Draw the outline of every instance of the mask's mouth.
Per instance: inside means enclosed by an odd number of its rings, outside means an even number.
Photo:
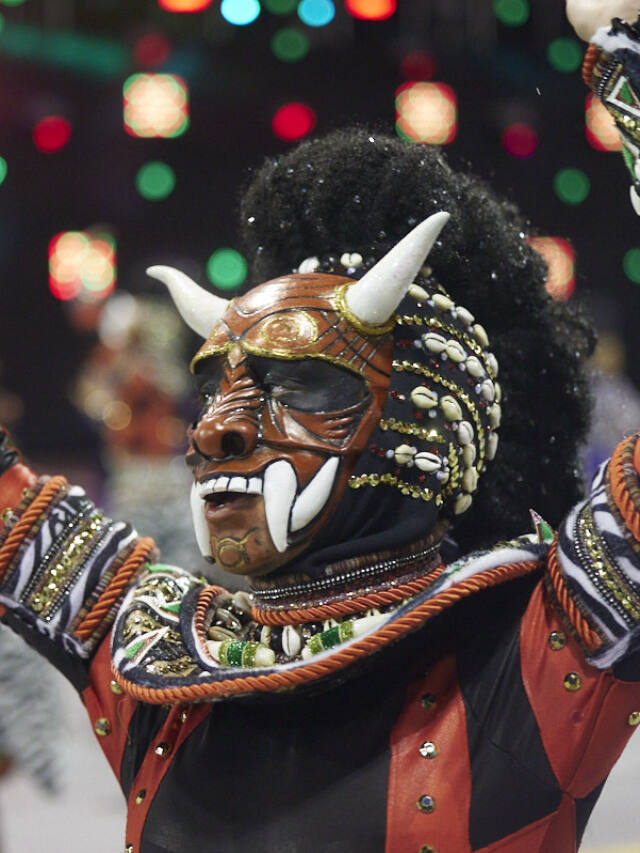
[[[289,461],[282,459],[272,462],[261,471],[248,476],[229,474],[213,474],[192,486],[191,505],[197,542],[204,556],[211,556],[208,521],[215,525],[216,518],[220,519],[224,511],[242,508],[242,504],[262,495],[264,501],[266,521],[272,541],[277,550],[282,553],[288,548],[291,535],[301,531],[314,521],[330,498],[339,466],[339,457],[333,456],[327,459],[304,488],[298,492],[298,481],[295,469]]]

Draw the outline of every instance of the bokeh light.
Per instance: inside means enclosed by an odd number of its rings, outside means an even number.
[[[0,184],[3,183],[7,175],[8,169],[8,165],[6,160],[4,157],[0,157]]]
[[[147,200],[156,201],[162,200],[168,197],[174,189],[176,182],[176,178],[174,170],[167,164],[161,161],[150,161],[142,166],[138,171],[136,177],[136,187],[140,195]]]
[[[345,0],[345,8],[353,17],[366,20],[384,20],[390,17],[395,13],[397,5],[396,0]]]
[[[575,253],[573,247],[569,241],[563,238],[555,237],[532,237],[528,241],[532,248],[542,256],[546,262],[548,270],[545,284],[545,288],[556,301],[565,301],[573,294],[575,287]]]
[[[134,45],[133,52],[134,59],[137,64],[148,67],[156,67],[162,65],[169,57],[171,53],[171,45],[168,39],[164,35],[154,32],[150,32],[138,38]]]
[[[192,13],[201,11],[210,6],[213,0],[158,0],[159,6],[167,11],[181,13]]]
[[[180,77],[173,74],[165,74],[137,73],[127,78],[123,85],[123,117],[125,130],[131,135],[137,137],[154,137],[171,138],[184,134],[189,124],[189,104],[187,83]]]
[[[264,7],[273,14],[282,15],[288,15],[295,11],[298,4],[298,0],[262,0]]]
[[[555,175],[553,181],[554,190],[559,199],[568,205],[576,205],[581,203],[588,197],[590,190],[590,181],[587,175],[581,169],[570,167],[559,170]]]
[[[317,27],[321,27],[326,25],[332,21],[335,15],[335,7],[332,0],[300,0],[297,12],[300,19],[309,26]]]
[[[297,28],[291,27],[279,29],[274,35],[271,42],[271,47],[272,51],[277,58],[286,62],[296,62],[301,60],[308,54],[309,48],[309,40],[306,34]]]
[[[49,245],[49,289],[56,298],[63,300],[74,299],[82,294],[97,299],[105,298],[115,287],[116,279],[116,245],[112,236],[108,234],[76,231],[65,231],[54,236]]]
[[[400,64],[400,72],[405,79],[412,81],[419,81],[430,80],[434,77],[437,70],[437,61],[433,54],[425,50],[417,49],[411,51],[404,56]]]
[[[233,290],[239,287],[245,280],[248,268],[245,258],[238,252],[231,248],[220,248],[211,255],[206,265],[207,275],[212,284],[221,290]]]
[[[501,135],[501,139],[504,150],[511,156],[518,159],[526,159],[532,156],[538,148],[538,136],[534,128],[524,123],[514,123],[505,128]]]
[[[237,26],[245,26],[251,23],[257,19],[260,13],[261,9],[259,0],[222,0],[220,11],[223,18],[230,23]]]
[[[18,6],[22,5],[25,1],[26,0],[0,0],[1,1],[3,5],[11,7]]]
[[[583,51],[581,46],[575,39],[568,37],[560,37],[549,43],[547,50],[547,57],[549,62],[555,70],[565,73],[571,73],[575,71],[580,67],[583,57]]]
[[[446,84],[420,81],[403,84],[396,91],[395,103],[396,111],[396,131],[401,138],[414,142],[444,145],[450,143],[455,137],[457,130],[457,99],[454,90]]]
[[[494,13],[500,22],[507,26],[516,27],[524,25],[530,17],[530,8],[528,0],[494,0],[493,5]]]
[[[62,116],[54,115],[50,115],[39,120],[34,127],[32,133],[33,140],[35,145],[38,150],[44,153],[56,153],[66,146],[70,139],[71,135],[71,125],[69,121]]]
[[[316,115],[312,108],[303,102],[291,102],[280,107],[273,116],[272,123],[273,133],[280,139],[287,141],[295,141],[302,138],[314,128],[316,123]]]
[[[613,118],[599,98],[590,92],[586,97],[585,116],[585,132],[588,143],[596,150],[605,151],[620,151],[622,147],[622,141]]]
[[[622,264],[625,275],[634,283],[640,284],[640,248],[636,248],[629,249],[624,255]]]

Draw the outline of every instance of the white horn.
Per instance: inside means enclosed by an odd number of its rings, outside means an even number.
[[[447,212],[439,212],[431,216],[418,225],[401,240],[370,270],[356,283],[348,287],[345,295],[347,307],[362,323],[376,326],[385,324],[395,311],[423,264],[432,247],[450,216]]]
[[[222,317],[228,305],[229,301],[213,294],[202,288],[184,273],[173,267],[157,265],[150,267],[146,270],[147,274],[165,284],[180,314],[189,327],[203,338],[207,338],[216,322]]]

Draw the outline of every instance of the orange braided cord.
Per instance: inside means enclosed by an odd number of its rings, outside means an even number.
[[[487,570],[434,597],[370,636],[358,640],[324,660],[304,665],[287,671],[244,677],[206,684],[195,684],[182,687],[149,688],[131,683],[112,666],[114,677],[127,693],[134,699],[153,704],[195,702],[242,693],[288,689],[326,676],[376,651],[407,633],[420,627],[426,620],[473,593],[530,573],[541,566],[537,561],[527,561]]]
[[[67,485],[67,480],[62,476],[57,475],[46,482],[37,496],[25,511],[9,534],[0,551],[0,577],[15,555],[27,534],[56,495],[60,489]]]
[[[396,603],[413,596],[424,590],[444,571],[444,564],[441,564],[431,572],[422,578],[411,581],[394,588],[335,603],[281,611],[263,609],[255,606],[251,609],[252,618],[260,624],[274,626],[283,626],[346,616],[369,609]]]
[[[142,564],[148,560],[150,554],[155,546],[154,540],[149,537],[145,537],[138,542],[132,552],[98,599],[92,609],[74,631],[74,635],[83,641],[88,639],[110,611],[129,584],[132,577]]]
[[[560,606],[574,628],[585,647],[592,652],[600,647],[602,641],[599,635],[592,629],[572,598],[566,586],[563,575],[560,569],[557,553],[558,537],[556,535],[549,551],[548,560],[549,575],[553,589]]]
[[[625,451],[631,450],[628,440],[618,444],[611,458],[609,469],[611,492],[617,507],[629,531],[636,540],[640,540],[640,515],[635,507],[626,477],[625,466]],[[633,469],[632,474],[637,485],[638,477],[631,461],[630,467]],[[636,438],[632,438],[633,445],[635,449]]]
[[[196,635],[205,640],[205,631],[204,626],[205,618],[213,601],[221,594],[227,592],[223,587],[213,585],[205,588],[199,596],[195,614],[195,623]]]
[[[589,44],[585,56],[582,67],[582,77],[586,85],[591,89],[592,87],[592,80],[593,70],[600,56],[600,50],[595,44]]]

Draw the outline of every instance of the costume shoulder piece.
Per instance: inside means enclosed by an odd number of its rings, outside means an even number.
[[[445,567],[436,559],[426,563],[420,580],[390,587],[388,596],[381,595],[374,600],[391,602],[367,607],[367,595],[347,596],[344,617],[322,619],[322,605],[309,609],[305,620],[305,608],[283,613],[280,620],[267,617],[269,612],[254,606],[246,592],[231,595],[218,586],[208,586],[180,568],[158,564],[150,567],[126,596],[114,627],[112,652],[115,677],[126,692],[138,699],[151,703],[207,701],[229,696],[261,692],[275,692],[319,681],[358,662],[425,624],[428,620],[470,594],[539,570],[543,566],[549,544],[535,542],[527,536],[484,551],[476,552]]]

